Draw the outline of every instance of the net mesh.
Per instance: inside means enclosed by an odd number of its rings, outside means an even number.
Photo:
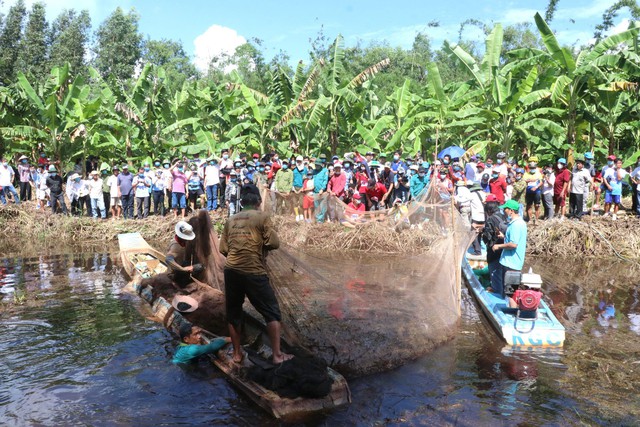
[[[417,200],[388,209],[371,212],[354,213],[342,200],[326,193],[315,197],[316,210],[325,213],[325,220],[332,219],[343,224],[310,224],[294,221],[294,208],[300,207],[301,198],[296,195],[285,196],[265,189],[262,194],[262,209],[275,213],[274,221],[281,240],[281,248],[267,255],[267,269],[283,313],[283,328],[288,339],[311,350],[342,372],[359,375],[392,368],[426,353],[436,345],[451,337],[455,331],[459,317],[460,263],[464,252],[475,235],[456,210],[448,194],[441,194],[432,186]]]

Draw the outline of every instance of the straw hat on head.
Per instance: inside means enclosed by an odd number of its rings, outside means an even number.
[[[71,175],[69,179],[71,180],[75,180],[76,178],[80,178],[80,175],[77,173],[75,173]]]
[[[185,295],[175,295],[171,303],[174,308],[178,311],[182,313],[189,313],[195,311],[198,307],[198,302],[193,298],[189,296]]]
[[[184,240],[194,240],[196,236],[191,225],[185,221],[179,221],[175,226],[175,232],[178,237]]]
[[[28,160],[27,156],[23,155],[18,159],[19,161],[24,160]]]
[[[96,170],[94,170],[90,172],[90,175],[99,175],[99,172]]]

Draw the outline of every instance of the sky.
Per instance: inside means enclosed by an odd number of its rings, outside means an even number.
[[[133,7],[140,16],[139,31],[152,39],[167,39],[180,40],[196,66],[201,69],[206,68],[209,57],[222,53],[232,53],[238,45],[254,38],[262,39],[264,56],[268,60],[282,50],[288,54],[292,63],[309,58],[310,39],[315,39],[321,30],[330,42],[341,33],[347,46],[384,41],[395,47],[410,48],[416,34],[422,32],[429,36],[435,50],[446,40],[457,42],[460,24],[471,17],[491,25],[499,22],[504,26],[524,22],[530,23],[535,30],[533,16],[537,10],[543,15],[549,0],[510,1],[504,0],[458,0],[454,2],[426,0],[365,0],[356,1],[324,0],[320,2],[281,0],[244,0],[240,1],[200,0],[45,0],[49,22],[64,8],[87,9],[91,16],[94,30],[119,6],[127,11]],[[594,27],[601,22],[603,13],[616,0],[560,0],[551,26],[560,42],[569,45],[584,45],[592,40]],[[630,15],[625,9],[616,19],[614,33],[627,28]],[[481,41],[485,38],[479,28],[467,27],[463,38]],[[1,0],[0,12],[5,13],[14,0]],[[36,0],[26,0],[28,7]]]

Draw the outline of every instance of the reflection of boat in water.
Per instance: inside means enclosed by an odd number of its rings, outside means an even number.
[[[537,310],[537,316],[533,319],[523,319],[516,314],[506,313],[501,310],[508,307],[508,300],[487,291],[474,271],[486,267],[486,259],[482,256],[474,256],[467,253],[462,263],[463,274],[471,292],[484,313],[497,332],[509,345],[523,348],[562,347],[565,339],[565,329],[552,312],[546,302],[542,299]]]
[[[275,417],[288,419],[340,406],[351,401],[350,391],[346,380],[334,370],[327,368],[327,373],[333,382],[327,395],[320,398],[308,398],[304,397],[290,398],[283,397],[246,377],[246,367],[258,366],[268,370],[273,367],[268,360],[272,355],[265,329],[257,330],[262,324],[256,320],[245,324],[248,334],[254,340],[249,344],[244,346],[249,356],[241,369],[232,362],[232,348],[230,344],[219,351],[216,356],[210,355],[211,362],[237,387],[254,402]],[[125,271],[132,279],[133,290],[150,305],[155,316],[160,319],[166,328],[176,336],[182,324],[188,323],[184,316],[172,307],[168,301],[154,292],[152,286],[146,286],[141,283],[141,278],[148,278],[167,271],[167,267],[164,263],[164,254],[154,249],[138,233],[118,234],[121,256]],[[287,351],[288,347],[283,341],[283,350]],[[203,337],[203,343],[208,343],[209,339]],[[250,320],[252,316],[245,316]]]

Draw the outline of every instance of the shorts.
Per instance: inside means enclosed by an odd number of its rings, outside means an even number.
[[[563,195],[558,195],[554,194],[553,199],[554,205],[556,205],[562,207],[566,206],[566,197]]]
[[[312,195],[304,195],[302,205],[303,209],[310,209],[314,207],[314,196]]]
[[[525,196],[525,201],[527,206],[534,204],[538,207],[541,203],[541,191],[535,191],[531,192],[527,190]]]
[[[193,202],[195,202],[199,196],[205,195],[202,189],[200,187],[199,189],[191,191],[190,189],[189,194],[189,200]]]
[[[243,304],[246,296],[257,311],[263,316],[266,323],[281,320],[281,314],[277,300],[269,281],[268,275],[252,275],[243,273],[232,269],[224,268],[225,292],[225,300],[226,314],[228,323],[237,328],[241,326],[243,318]]]
[[[38,200],[44,200],[47,198],[48,194],[47,195],[48,190],[37,189],[36,192],[36,196]]]
[[[185,209],[186,207],[186,198],[184,193],[180,193],[172,192],[172,194],[171,205],[173,209]]]
[[[119,197],[110,197],[110,206],[114,207],[117,206],[122,206],[121,198]]]
[[[621,196],[619,195],[612,195],[609,191],[605,192],[605,203],[608,204],[612,204],[610,203],[616,204],[620,204],[621,200]]]

